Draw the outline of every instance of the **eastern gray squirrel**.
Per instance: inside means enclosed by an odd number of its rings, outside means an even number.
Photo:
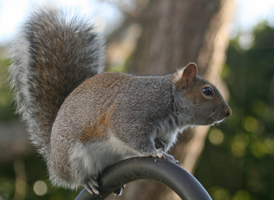
[[[232,111],[215,86],[197,75],[197,66],[192,63],[172,74],[161,76],[138,76],[115,72],[104,72],[104,40],[93,31],[93,27],[83,16],[67,14],[63,9],[43,8],[32,14],[22,27],[20,33],[12,46],[12,57],[13,63],[10,67],[11,82],[15,89],[18,111],[27,123],[32,140],[46,161],[50,178],[53,184],[73,189],[83,185],[90,193],[97,194],[101,193],[96,179],[104,168],[124,159],[136,156],[149,156],[167,159],[176,162],[172,156],[166,153],[176,141],[177,134],[190,126],[203,125],[211,125],[222,120],[231,115]]]

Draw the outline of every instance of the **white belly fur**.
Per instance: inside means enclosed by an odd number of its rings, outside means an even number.
[[[70,169],[74,169],[73,175],[79,184],[83,183],[84,179],[90,177],[97,177],[100,172],[105,168],[121,160],[128,158],[133,157],[138,155],[138,153],[131,149],[127,146],[121,141],[112,134],[110,134],[110,138],[107,139],[107,141],[87,143],[88,144],[83,144],[79,142],[73,147],[71,149],[70,163],[73,167]]]

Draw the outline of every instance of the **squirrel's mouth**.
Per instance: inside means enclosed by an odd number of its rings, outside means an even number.
[[[219,123],[225,119],[219,116],[221,115],[216,111],[215,111],[209,115],[206,120],[206,122],[210,125],[212,125],[216,123]]]
[[[223,113],[222,111],[221,113],[219,112],[215,111],[207,117],[206,121],[210,123],[209,124],[221,123],[221,122],[229,116],[226,112]]]
[[[215,123],[219,123],[219,121],[213,118],[207,118],[205,121],[205,125],[214,125]]]

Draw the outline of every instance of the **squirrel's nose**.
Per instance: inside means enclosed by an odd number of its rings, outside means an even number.
[[[227,110],[226,111],[226,117],[229,117],[232,113],[232,111],[230,107],[228,106]]]

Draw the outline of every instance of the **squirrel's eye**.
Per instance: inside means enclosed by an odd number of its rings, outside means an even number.
[[[206,96],[212,97],[213,96],[213,92],[211,88],[209,87],[204,87],[202,90],[203,94]]]

